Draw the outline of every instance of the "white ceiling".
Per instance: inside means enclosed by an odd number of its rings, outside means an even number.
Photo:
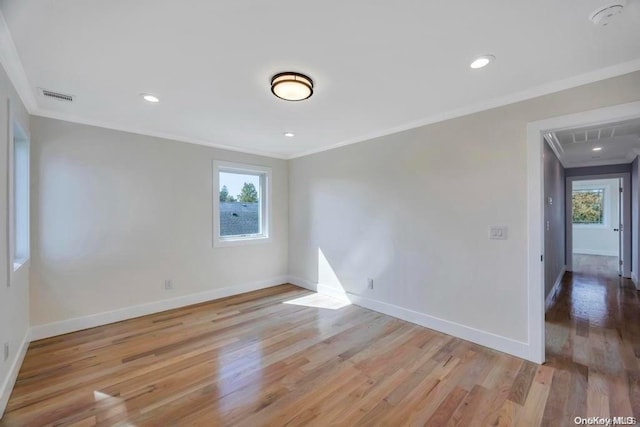
[[[52,117],[286,158],[302,155],[588,82],[640,69],[640,0],[628,0],[624,13],[607,27],[598,27],[588,20],[589,13],[608,2],[600,0],[490,0],[430,1],[408,0],[295,1],[127,0],[3,0],[0,4],[5,20],[0,58],[32,114]],[[315,95],[305,102],[289,103],[275,98],[269,91],[270,76],[282,71],[306,72],[316,82]],[[72,104],[42,98],[38,87],[76,96]],[[475,56],[491,53],[498,59],[485,69],[471,70],[468,65]],[[142,92],[157,94],[162,101],[156,105],[146,103],[138,96]],[[282,136],[285,130],[297,133],[295,139]]]
[[[640,119],[636,119],[558,131],[546,136],[565,168],[609,164],[631,163],[640,152]],[[598,151],[592,151],[597,147],[602,149]]]

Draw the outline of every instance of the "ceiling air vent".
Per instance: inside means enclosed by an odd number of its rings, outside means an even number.
[[[74,96],[69,94],[65,94],[48,90],[40,88],[40,93],[41,91],[42,96],[60,101],[71,102],[73,102]]]

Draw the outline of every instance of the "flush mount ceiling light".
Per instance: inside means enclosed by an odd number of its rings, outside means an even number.
[[[150,94],[143,93],[141,96],[145,101],[152,103],[157,103],[160,101],[158,97],[155,96]]]
[[[485,67],[496,59],[495,56],[491,55],[484,55],[475,59],[469,66],[473,69],[477,69]]]
[[[295,136],[295,133],[291,132],[286,132],[285,131],[284,136],[291,138]]]
[[[591,150],[594,151],[601,151],[602,149],[602,147],[595,147]]]
[[[299,73],[293,72],[283,72],[272,77],[271,82],[271,91],[278,98],[289,101],[299,101],[307,99],[313,95],[313,81],[309,77]]]

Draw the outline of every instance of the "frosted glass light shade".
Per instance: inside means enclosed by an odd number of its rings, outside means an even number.
[[[273,94],[279,98],[289,101],[298,101],[308,99],[313,93],[313,82],[308,76],[293,72],[287,72],[283,73],[280,73],[274,76],[271,81],[271,90]]]

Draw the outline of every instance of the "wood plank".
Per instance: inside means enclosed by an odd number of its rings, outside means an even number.
[[[640,321],[640,298],[631,284],[607,272],[606,266],[592,267],[583,262],[586,273],[568,274],[547,317],[548,363],[542,367],[468,342],[355,306],[338,307],[328,298],[326,308],[284,303],[312,293],[289,284],[156,314],[31,343],[0,426],[91,425],[304,425],[319,426],[366,425],[499,425],[572,425],[574,416],[640,416]],[[327,298],[316,294],[314,302]]]

